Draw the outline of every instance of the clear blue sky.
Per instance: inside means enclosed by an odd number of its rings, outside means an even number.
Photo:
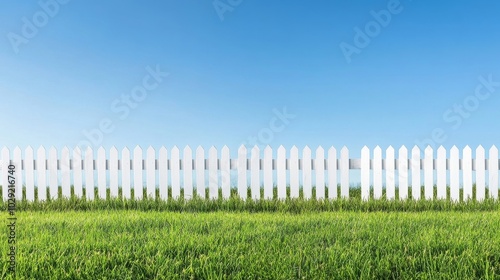
[[[88,139],[83,132],[100,130],[104,137],[93,142],[105,147],[144,146],[228,146],[233,150],[253,136],[260,145],[311,147],[347,146],[359,157],[361,147],[413,145],[432,137],[447,148],[453,146],[500,145],[500,22],[498,1],[373,1],[253,1],[221,0],[214,5],[213,0],[153,1],[41,1],[49,4],[44,8],[36,1],[3,1],[0,5],[0,130],[0,146],[74,146]],[[158,77],[161,82],[145,92],[139,90],[145,78],[150,86],[157,82],[149,76],[148,66],[170,74]],[[285,124],[274,113],[286,107],[287,114],[296,115]],[[133,92],[142,101],[122,101]],[[494,81],[488,86],[480,82],[480,76]],[[98,125],[104,120],[107,132],[102,132]],[[346,45],[357,51],[346,56]],[[475,96],[476,88],[481,99]]]

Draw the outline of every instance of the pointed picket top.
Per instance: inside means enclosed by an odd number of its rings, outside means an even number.
[[[484,151],[484,147],[482,145],[478,145],[478,148],[477,146],[476,150],[483,149]]]
[[[238,150],[238,154],[241,155],[246,155],[247,151],[247,149],[245,145],[241,145]]]
[[[325,151],[323,147],[321,146],[319,146],[316,150],[316,157],[321,156],[321,155],[324,156]]]
[[[259,149],[258,145],[256,145],[252,148],[252,152],[260,153],[260,147]]]
[[[420,149],[419,146],[415,145],[412,149],[412,154],[416,152],[416,153],[420,153]]]
[[[81,155],[82,153],[81,149],[79,148],[81,147],[76,146],[73,150],[73,154],[76,154]]]
[[[341,150],[341,153],[344,153],[349,151],[347,147],[348,146],[343,146]]]
[[[405,145],[402,145],[398,151],[400,152],[398,153],[406,153],[407,155],[408,150]]]
[[[369,153],[369,148],[365,145],[362,149],[361,151],[362,153],[368,151]]]
[[[180,150],[175,144],[171,151],[171,153],[180,153]]]
[[[483,146],[481,145],[479,145],[476,149],[476,157],[478,153],[482,153],[483,155],[485,154],[485,150]]]
[[[336,148],[333,146],[331,146],[328,151],[328,155],[331,156],[335,155],[336,157],[337,152]]]
[[[141,153],[142,155],[142,149],[138,144],[134,149],[134,154],[137,153]]]
[[[102,146],[100,147],[99,147],[97,151],[99,155],[101,153],[105,154],[105,150]]]
[[[130,154],[130,150],[126,147],[125,146],[122,150],[122,153],[125,153]]]
[[[468,151],[472,152],[472,150],[470,146],[468,145],[467,144],[464,148],[464,153],[465,151],[470,152]]]
[[[49,148],[49,153],[57,153],[57,151],[55,147],[53,146],[51,146],[50,150]]]
[[[286,153],[286,150],[284,146],[282,145],[280,145],[277,150],[278,153]]]
[[[217,152],[217,150],[215,146],[211,146],[209,150],[209,154],[211,152],[215,152],[213,151]]]
[[[161,153],[167,152],[167,151],[166,147],[162,146],[161,148],[160,146],[159,152],[163,152]]]
[[[8,148],[4,146],[2,149],[2,153],[9,153],[9,149]]]
[[[155,150],[151,145],[147,148],[146,152],[147,150],[148,153],[152,151],[155,152]]]
[[[204,149],[201,145],[197,147],[196,152],[197,153],[204,153]]]
[[[490,151],[496,153],[494,152],[498,153],[498,149],[494,144],[490,149]]]
[[[292,147],[290,151],[291,152],[297,152],[298,154],[298,149],[295,145],[293,146]]]
[[[444,152],[442,151],[446,152],[446,150],[441,144],[437,150],[438,154],[440,152]]]
[[[31,152],[32,154],[34,151],[32,147],[28,145],[26,149],[25,148],[25,153]]]
[[[425,151],[424,153],[430,153],[428,152],[432,153],[433,152],[433,148],[429,145],[425,148],[424,152]]]
[[[312,152],[309,146],[307,145],[306,145],[303,150],[303,153],[306,153],[311,154]]]
[[[454,145],[453,147],[452,145],[452,149],[451,147],[450,152],[453,151],[459,151],[458,147]]]
[[[21,148],[18,146],[17,145],[14,149],[14,153],[20,153],[21,152]]]
[[[92,153],[93,153],[93,150],[91,146],[88,146],[86,150],[86,152],[87,154]],[[52,146],[51,150],[53,148]]]
[[[229,152],[229,147],[226,145],[224,145],[221,150],[221,152]]]
[[[387,148],[386,153],[390,151],[394,152],[395,150],[392,145],[391,145]]]
[[[115,152],[113,153],[118,153],[118,149],[114,146],[113,145],[110,149],[110,153]]]
[[[149,146],[146,152],[148,157],[154,158],[155,156],[156,151],[155,150],[152,146]]]

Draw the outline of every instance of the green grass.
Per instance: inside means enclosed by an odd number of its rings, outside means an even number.
[[[230,213],[226,212],[194,213],[119,211],[62,212],[24,211],[18,213],[17,254],[18,279],[500,279],[500,212],[427,212],[415,213],[393,212],[389,213],[331,212],[295,214],[285,213]],[[7,279],[5,261],[0,268],[0,278]],[[1,258],[5,259],[7,251],[5,244],[0,247]],[[6,220],[7,214],[1,213],[0,220]]]
[[[107,199],[99,199],[97,195],[97,187],[94,191],[95,200],[87,200],[84,193],[83,198],[78,198],[73,195],[73,188],[71,198],[62,198],[62,192],[59,186],[58,199],[51,199],[48,194],[46,201],[40,202],[35,191],[35,202],[19,201],[16,206],[18,211],[59,211],[120,210],[164,211],[185,212],[211,212],[215,211],[238,212],[275,212],[292,213],[338,211],[360,211],[364,212],[383,211],[389,212],[394,211],[416,212],[427,211],[495,211],[500,210],[500,201],[490,198],[486,189],[486,200],[479,202],[475,200],[475,187],[473,188],[473,200],[463,201],[463,193],[460,189],[461,201],[453,202],[447,199],[443,200],[436,200],[437,188],[434,188],[434,200],[424,200],[424,191],[422,186],[420,200],[413,200],[409,191],[409,200],[386,200],[384,191],[382,199],[361,201],[361,193],[359,188],[350,188],[348,199],[319,200],[314,199],[316,191],[313,187],[313,199],[307,200],[303,199],[303,189],[300,190],[300,197],[295,199],[289,199],[290,188],[287,189],[288,196],[286,200],[273,199],[269,200],[262,199],[255,201],[250,199],[242,200],[238,197],[237,189],[231,189],[231,199],[222,199],[222,193],[219,189],[219,199],[208,199],[208,189],[204,198],[196,196],[190,200],[183,199],[183,189],[179,199],[173,199],[171,195],[171,189],[168,190],[169,196],[167,201],[159,199],[159,192],[157,188],[155,199],[146,197],[146,190],[144,190],[143,199],[122,199],[120,188],[118,198],[110,198],[109,190],[107,190]],[[7,207],[6,203],[0,199],[0,211],[6,211]],[[274,187],[274,197],[277,197],[277,189]],[[250,189],[248,189],[248,197],[250,197]],[[261,190],[261,198],[263,198],[263,190]],[[340,188],[336,192],[340,195]]]

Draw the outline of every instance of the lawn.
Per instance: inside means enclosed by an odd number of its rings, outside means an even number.
[[[289,212],[211,211],[176,212],[172,211],[118,210],[59,211],[55,210],[17,211],[17,279],[482,279],[500,279],[500,211],[494,211],[371,211],[305,211],[299,214]],[[6,237],[0,247],[1,259],[6,260],[8,247]],[[1,278],[6,279],[7,262],[3,261],[0,270]],[[7,212],[1,211],[0,220],[7,224]],[[2,225],[2,236],[7,236],[7,227]]]

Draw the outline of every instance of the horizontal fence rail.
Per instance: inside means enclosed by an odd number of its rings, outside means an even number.
[[[17,171],[15,187],[18,199],[35,200],[35,185],[38,192],[39,201],[45,199],[48,187],[52,199],[58,198],[58,187],[62,186],[62,197],[70,197],[72,185],[75,197],[82,197],[84,189],[93,189],[97,186],[99,198],[105,199],[108,188],[112,197],[117,197],[120,181],[123,198],[131,198],[131,190],[134,189],[134,198],[141,199],[144,187],[148,196],[154,198],[158,188],[161,199],[167,199],[169,186],[172,190],[172,197],[177,198],[181,196],[181,188],[185,199],[191,199],[195,188],[198,196],[204,197],[208,186],[209,199],[217,199],[221,188],[223,198],[229,198],[231,185],[231,171],[236,171],[238,196],[247,200],[247,188],[251,187],[251,199],[259,199],[262,181],[265,199],[279,198],[284,200],[287,196],[286,189],[290,188],[290,198],[298,198],[301,185],[304,199],[312,199],[313,178],[315,178],[316,199],[325,199],[327,188],[329,200],[338,198],[336,186],[340,185],[340,197],[349,198],[349,170],[361,169],[361,198],[367,201],[373,192],[373,199],[381,199],[384,188],[386,199],[396,199],[396,183],[398,183],[398,199],[407,199],[410,186],[412,198],[419,200],[423,181],[425,199],[433,199],[433,190],[436,185],[438,199],[459,200],[459,183],[462,178],[463,200],[471,199],[473,195],[473,175],[475,175],[476,199],[480,201],[486,198],[486,180],[488,184],[489,197],[498,199],[498,172],[500,165],[497,148],[493,145],[489,150],[487,159],[485,148],[478,146],[473,159],[471,147],[467,146],[461,152],[454,145],[447,154],[445,147],[439,147],[436,152],[429,146],[423,150],[416,146],[410,151],[403,145],[396,156],[392,146],[387,149],[383,158],[381,148],[377,146],[372,152],[365,146],[361,151],[361,158],[351,159],[347,147],[343,147],[339,152],[332,146],[327,152],[321,147],[317,148],[314,155],[309,147],[303,148],[300,159],[297,146],[290,149],[288,158],[286,149],[282,146],[278,147],[275,158],[271,147],[266,147],[263,152],[256,146],[251,149],[240,146],[237,159],[231,159],[228,146],[223,147],[219,153],[215,147],[209,149],[207,159],[203,148],[199,147],[194,151],[188,146],[184,148],[182,158],[179,148],[175,147],[171,150],[161,147],[158,152],[150,146],[146,151],[146,159],[143,158],[143,149],[138,146],[132,152],[126,147],[120,152],[114,147],[107,152],[103,147],[97,149],[97,158],[94,160],[94,150],[90,148],[86,150],[63,148],[60,155],[54,147],[47,150],[41,146],[36,152],[30,147],[26,148],[23,157],[21,149],[17,147],[11,152],[5,147],[0,152],[0,183],[4,200],[8,197],[6,184],[10,165],[14,165]],[[94,200],[94,191],[86,191],[86,199]],[[23,185],[26,189],[25,197],[21,197]],[[277,198],[272,192],[277,186]],[[447,197],[447,187],[451,192]],[[143,181],[143,171],[146,175]]]

